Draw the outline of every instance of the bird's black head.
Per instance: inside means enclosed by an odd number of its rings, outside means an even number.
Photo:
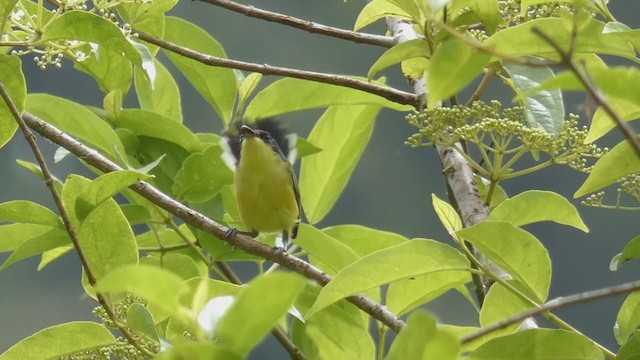
[[[228,139],[228,145],[233,155],[238,162],[240,158],[241,142],[243,137],[251,136],[259,138],[263,141],[268,144],[278,153],[282,154],[283,158],[287,158],[289,154],[289,144],[286,137],[287,133],[278,121],[272,118],[267,118],[258,120],[249,125],[243,122],[237,123],[228,131],[224,134]]]

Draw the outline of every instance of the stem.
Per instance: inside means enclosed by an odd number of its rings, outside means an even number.
[[[89,283],[93,288],[96,283],[96,278],[82,249],[76,232],[71,222],[59,193],[55,186],[54,178],[37,144],[35,136],[30,130],[15,104],[8,93],[3,81],[0,81],[0,94],[17,122],[39,165],[43,174],[45,184],[49,190],[62,219],[65,229],[69,236],[78,256],[87,277]],[[126,326],[121,324],[115,313],[101,293],[96,292],[96,296],[100,304],[104,309],[107,315],[113,323],[122,333],[128,341],[133,346],[144,355],[152,358],[155,354],[151,352],[136,340],[133,334],[131,334]]]
[[[137,249],[141,252],[156,252],[165,253],[178,250],[182,250],[190,248],[191,247],[187,244],[181,244],[177,245],[166,246],[152,247],[140,247]]]
[[[283,14],[269,11],[249,6],[226,0],[199,0],[199,1],[227,9],[246,16],[251,17],[292,27],[309,32],[360,43],[379,46],[387,48],[394,46],[394,38],[371,34],[360,33],[324,25]]]
[[[500,180],[506,180],[514,178],[532,173],[541,170],[554,164],[556,164],[556,159],[552,158],[542,163],[540,163],[532,167],[502,175],[500,176]]]
[[[388,329],[388,327],[384,326],[385,325],[378,324],[378,332],[379,336],[378,337],[377,356],[377,360],[384,360],[386,344],[386,337]]]
[[[313,81],[351,88],[374,94],[396,103],[408,105],[417,106],[417,97],[413,94],[405,92],[389,87],[375,84],[349,77],[323,73],[272,66],[265,64],[259,64],[227,59],[201,53],[163,40],[151,35],[138,31],[134,32],[140,39],[152,44],[156,45],[164,49],[207,65],[243,70],[261,73],[267,75],[277,75]]]
[[[492,79],[497,72],[496,67],[490,67],[482,79],[480,83],[472,95],[464,105],[466,107],[470,107],[475,101],[479,100],[486,89],[490,83]]]

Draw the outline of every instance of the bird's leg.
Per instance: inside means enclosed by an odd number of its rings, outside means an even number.
[[[245,231],[240,231],[236,228],[234,227],[230,227],[225,233],[225,239],[229,239],[228,238],[237,234],[240,234],[254,238],[258,236],[259,233],[256,231],[249,231],[251,232]],[[236,251],[235,250],[235,245],[232,245],[232,252]]]

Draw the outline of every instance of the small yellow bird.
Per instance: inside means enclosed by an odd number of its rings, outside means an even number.
[[[283,246],[286,251],[289,239],[296,239],[302,211],[299,191],[295,174],[292,166],[270,133],[264,130],[255,129],[243,124],[240,128],[241,142],[241,148],[235,174],[235,188],[238,209],[241,219],[254,233],[281,233]]]

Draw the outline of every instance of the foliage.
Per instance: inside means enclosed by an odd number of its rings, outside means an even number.
[[[41,255],[40,269],[71,250],[81,256],[84,289],[97,301],[97,322],[71,322],[40,330],[0,355],[0,359],[148,358],[177,359],[246,358],[271,332],[310,359],[462,359],[599,359],[616,356],[548,311],[543,314],[560,329],[518,330],[522,319],[498,328],[475,340],[466,337],[546,302],[553,277],[551,256],[541,240],[522,226],[546,220],[589,232],[577,209],[558,193],[532,189],[509,198],[499,183],[559,164],[590,174],[576,192],[586,205],[613,209],[640,210],[640,157],[637,138],[627,138],[609,150],[594,143],[621,123],[614,123],[617,113],[624,124],[640,117],[640,97],[635,90],[640,74],[635,66],[610,68],[602,59],[603,54],[639,62],[640,33],[615,20],[604,0],[546,1],[528,0],[451,0],[447,1],[373,0],[364,6],[353,28],[360,30],[389,16],[409,20],[417,37],[387,49],[369,69],[367,79],[336,76],[320,83],[298,75],[261,86],[261,75],[232,69],[240,65],[210,66],[206,59],[226,60],[225,48],[210,34],[184,19],[166,16],[178,0],[48,1],[0,0],[0,16],[4,32],[0,45],[6,54],[0,56],[0,79],[10,99],[0,104],[0,146],[11,140],[19,128],[11,110],[36,116],[90,147],[100,156],[123,169],[105,174],[88,164],[96,174],[93,180],[73,173],[63,180],[50,178],[42,165],[19,160],[23,167],[41,177],[61,195],[57,213],[32,201],[11,201],[0,205],[0,252],[12,252],[0,270],[26,258]],[[236,249],[220,240],[220,232],[189,225],[189,214],[168,213],[160,203],[134,192],[141,186],[153,186],[225,226],[242,228],[235,201],[232,172],[223,162],[220,136],[194,132],[183,124],[180,91],[173,74],[158,57],[160,50],[217,113],[226,130],[236,122],[315,108],[325,109],[301,147],[300,193],[307,218],[291,252],[334,278],[326,284],[306,281],[308,267],[291,265],[277,250],[267,258],[280,263],[270,268],[251,248]],[[456,246],[444,245],[444,239],[408,239],[402,235],[351,224],[320,228],[316,226],[335,206],[368,144],[376,118],[382,107],[400,113],[417,131],[406,144],[454,149],[473,169],[477,186],[474,193],[491,212],[482,221],[468,222],[461,202],[450,204],[433,195],[433,208]],[[64,58],[93,78],[104,94],[104,108],[93,108],[50,94],[30,93],[22,71],[22,60],[30,53],[42,69],[62,66]],[[440,323],[420,307],[451,290],[461,292],[479,311],[478,328],[465,328]],[[615,335],[621,346],[619,358],[632,358],[639,350],[640,296],[630,294],[618,314]],[[414,107],[383,97],[391,89],[375,76],[398,63],[411,83],[425,83],[429,94]],[[582,126],[577,115],[564,113],[563,91],[604,92],[590,127]],[[481,100],[490,80],[499,79],[520,104],[506,109],[496,100]],[[225,260],[257,265],[261,274],[241,286]],[[408,317],[405,327],[389,346],[385,342],[390,328],[381,314],[387,310]],[[612,270],[640,256],[638,236],[612,262]],[[604,187],[619,183],[615,205],[606,205]],[[141,40],[144,33],[186,48],[181,52],[159,42]],[[474,84],[474,95],[464,104],[457,104],[462,90]],[[123,99],[130,93],[137,97],[140,108],[123,108]],[[366,296],[385,306],[366,309],[357,300]],[[257,240],[271,245],[274,239],[260,236]],[[369,332],[373,315],[378,333]],[[299,274],[278,269],[280,265],[295,269]],[[551,67],[558,65],[567,70],[556,74]],[[535,161],[521,161],[529,154]]]

